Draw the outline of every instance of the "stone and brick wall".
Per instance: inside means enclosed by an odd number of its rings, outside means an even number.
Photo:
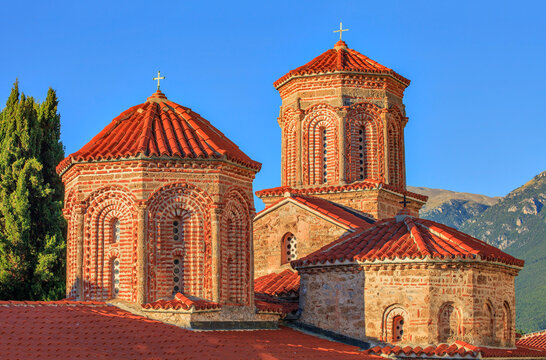
[[[298,269],[301,277],[300,305],[303,309],[301,321],[365,341],[372,339],[392,343],[415,345],[435,344],[460,340],[479,346],[514,346],[515,324],[515,306],[514,279],[518,271],[509,267],[483,262],[462,262],[399,263],[363,265],[360,272],[347,266],[335,266]],[[363,298],[354,300],[354,293]]]
[[[256,172],[236,164],[218,161],[156,160],[135,160],[73,164],[62,176],[66,191],[65,214],[68,221],[67,280],[67,295],[86,300],[104,300],[114,296],[114,283],[119,279],[119,298],[140,303],[171,296],[177,285],[180,292],[228,304],[247,305],[253,304],[252,281],[252,219],[255,213],[252,194],[252,181]],[[120,225],[119,239],[115,242],[113,225],[117,219]],[[116,259],[120,262],[119,275],[115,278],[113,264]]]
[[[254,221],[254,248],[255,278],[275,272],[291,269],[289,262],[283,262],[283,252],[287,250],[284,245],[287,234],[292,234],[295,239],[297,248],[296,257],[300,258],[330,243],[348,231],[348,230],[291,203],[288,203]]]

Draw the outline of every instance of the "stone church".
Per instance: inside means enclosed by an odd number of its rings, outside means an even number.
[[[349,47],[341,39],[330,49],[304,65],[287,73],[274,83],[283,101],[278,119],[281,130],[281,187],[256,191],[267,207],[255,214],[252,182],[261,167],[200,114],[168,99],[159,89],[143,103],[121,113],[83,148],[64,159],[57,168],[65,186],[65,216],[68,222],[67,267],[67,298],[88,301],[108,301],[137,314],[194,329],[275,328],[281,318],[315,331],[335,334],[370,345],[401,344],[417,346],[463,341],[480,346],[515,346],[515,308],[514,279],[524,262],[454,229],[417,217],[426,197],[406,190],[404,142],[404,128],[408,121],[402,96],[411,81]]]

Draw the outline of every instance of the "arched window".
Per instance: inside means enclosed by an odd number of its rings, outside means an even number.
[[[457,339],[457,338],[460,333],[459,329],[460,329],[461,320],[458,312],[452,303],[447,303],[442,306],[439,313],[438,331],[439,342],[443,343],[452,341]]]
[[[326,128],[322,128],[322,146],[321,148],[323,156],[323,183],[327,183],[328,181],[328,133]]]
[[[111,297],[116,299],[119,295],[120,289],[120,263],[119,258],[115,257],[112,261],[111,268]]]
[[[389,180],[389,184],[397,186],[401,184],[399,182],[400,176],[400,152],[400,148],[398,132],[392,124],[388,130],[388,156],[389,164],[388,162]]]
[[[510,308],[509,304],[505,301],[503,305],[502,324],[503,322],[503,345],[506,346],[511,346],[512,344],[512,317]]]
[[[281,260],[281,264],[285,264],[297,259],[297,241],[295,236],[291,233],[288,233],[283,236],[281,248],[282,253]]]
[[[358,164],[357,168],[358,174],[358,180],[364,180],[367,176],[365,169],[366,164],[364,162],[366,158],[366,146],[365,142],[366,136],[365,129],[362,125],[358,131],[358,160],[357,158]]]
[[[184,291],[183,286],[183,264],[180,258],[174,258],[173,263],[173,272],[172,276],[173,282],[173,294],[179,293]]]
[[[119,242],[120,238],[120,223],[119,219],[116,218],[112,220],[111,226],[112,232],[111,236],[112,241],[110,242],[115,243]]]
[[[393,342],[397,342],[402,340],[403,339],[404,329],[404,318],[401,316],[396,316],[393,318],[393,322],[392,329],[393,332],[392,336]]]

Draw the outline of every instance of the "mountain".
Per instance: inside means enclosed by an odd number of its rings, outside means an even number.
[[[478,216],[470,219],[461,226],[460,230],[500,248],[506,252],[525,261],[525,267],[516,278],[517,320],[516,326],[525,332],[535,331],[546,329],[546,186],[546,170],[522,186],[511,192],[497,203],[486,210]]]
[[[442,223],[455,228],[459,228],[465,222],[480,215],[491,206],[497,203],[502,198],[498,197],[490,197],[483,195],[450,191],[451,190],[436,189],[407,186],[408,190],[414,192],[428,196],[430,198],[420,212],[421,217]]]

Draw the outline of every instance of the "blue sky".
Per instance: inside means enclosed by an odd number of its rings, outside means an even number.
[[[332,47],[339,36],[333,33],[341,20],[349,30],[343,37],[349,46],[412,80],[404,99],[409,120],[405,133],[408,185],[432,187],[496,196],[505,194],[546,169],[546,118],[544,114],[546,95],[546,1],[265,1],[231,2],[69,1],[3,2],[0,17],[0,108],[4,105],[15,78],[19,78],[21,90],[42,100],[50,86],[58,92],[62,122],[62,138],[67,154],[78,150],[116,116],[129,107],[141,103],[155,91],[155,82],[151,80],[159,68],[167,78],[161,85],[168,98],[195,110],[210,121],[263,166],[254,183],[256,190],[280,185],[280,130],[277,123],[280,99],[272,84],[276,79]],[[263,207],[258,199],[257,210]]]

